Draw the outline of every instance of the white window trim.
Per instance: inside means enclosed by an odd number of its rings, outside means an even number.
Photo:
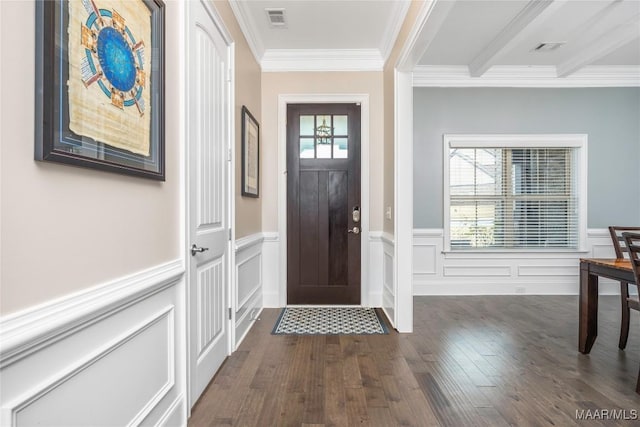
[[[561,252],[582,253],[587,251],[587,175],[588,161],[587,150],[588,134],[443,134],[443,182],[444,230],[444,253],[463,253],[470,254],[534,252]],[[565,250],[551,249],[547,250],[540,248],[531,249],[463,250],[452,250],[450,239],[450,190],[449,181],[450,175],[449,152],[450,148],[463,148],[471,148],[577,148],[577,181],[579,198],[578,229],[578,248]]]

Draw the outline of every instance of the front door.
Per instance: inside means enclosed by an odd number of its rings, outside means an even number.
[[[360,232],[362,215],[360,201],[360,106],[356,104],[289,104],[287,111],[287,304],[361,304],[361,237]]]
[[[229,297],[228,257],[229,233],[228,151],[230,146],[229,117],[230,113],[230,91],[227,75],[229,67],[229,48],[215,24],[209,2],[201,0],[187,2],[189,42],[187,115],[189,156],[188,199],[189,209],[188,230],[189,344],[190,405],[193,405],[229,353],[229,321],[228,317]]]

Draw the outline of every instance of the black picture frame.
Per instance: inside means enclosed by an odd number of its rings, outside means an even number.
[[[257,198],[259,197],[259,157],[260,137],[259,124],[246,106],[242,107],[241,145],[242,155],[241,192],[242,196]]]
[[[115,37],[131,56],[129,80],[125,82],[130,85],[133,72],[134,85],[120,91],[115,83],[110,83],[108,70],[102,68],[102,59],[91,64],[95,79],[90,84],[97,82],[91,89],[104,92],[106,108],[135,108],[141,118],[146,112],[149,117],[144,129],[137,132],[145,137],[126,138],[128,130],[123,125],[119,138],[127,144],[137,144],[143,140],[144,150],[137,151],[85,135],[79,135],[70,129],[69,62],[69,30],[71,21],[69,3],[65,0],[37,0],[36,5],[35,136],[35,160],[53,162],[136,176],[165,182],[165,135],[164,131],[165,115],[165,6],[162,0],[138,0],[140,11],[144,7],[149,8],[151,40],[135,39],[132,32],[113,7],[113,0],[94,0],[86,5],[87,23],[92,19],[89,7],[100,14],[99,23],[87,28],[93,33],[94,49],[86,49],[83,24],[81,46],[76,53],[83,61],[100,51],[101,31],[110,27],[110,36],[119,31]],[[99,134],[108,135],[115,127],[105,126]],[[84,104],[76,102],[73,107],[83,112]],[[146,21],[146,12],[142,17],[136,16],[130,19]],[[111,88],[111,99],[108,94],[109,83]],[[82,82],[87,87],[83,74]],[[146,89],[150,93],[141,95]]]

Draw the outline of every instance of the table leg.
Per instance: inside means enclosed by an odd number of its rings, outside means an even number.
[[[598,276],[589,273],[589,264],[581,261],[580,270],[580,291],[579,314],[579,351],[584,354],[589,353],[597,337],[598,294]]]

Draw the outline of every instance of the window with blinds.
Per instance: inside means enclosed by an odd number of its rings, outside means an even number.
[[[450,250],[481,249],[579,249],[583,223],[582,214],[584,183],[580,182],[579,164],[586,146],[547,136],[475,136],[446,137],[445,150],[445,196],[446,238]]]

